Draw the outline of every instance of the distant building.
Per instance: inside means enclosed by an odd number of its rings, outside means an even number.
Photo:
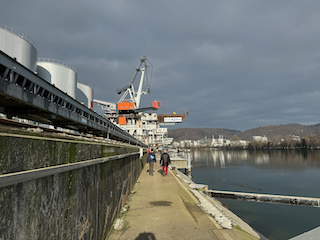
[[[230,145],[233,146],[241,146],[245,147],[247,144],[248,143],[244,140],[236,140],[234,141],[230,141]]]
[[[252,136],[253,141],[260,142],[267,142],[268,140],[266,136]]]
[[[297,141],[300,141],[300,137],[298,136],[293,135],[292,134],[293,140]]]
[[[173,147],[174,148],[178,148],[179,147],[179,143],[175,141],[172,143]]]
[[[220,147],[224,145],[224,142],[223,135],[219,135],[219,138],[215,140],[215,142],[214,146],[216,147]]]
[[[212,143],[211,139],[204,138],[206,139],[200,139],[200,145],[203,146],[211,146],[211,141]]]
[[[211,139],[210,138],[206,138],[198,140],[184,140],[178,141],[180,142],[174,141],[172,144],[174,148],[176,148],[181,147],[179,148],[206,147],[214,147],[233,146],[244,146],[248,145],[249,142],[243,140],[239,140],[233,141],[226,139],[223,138],[223,135],[219,135],[219,139],[215,139],[213,135]],[[264,139],[263,136],[262,139]]]
[[[211,146],[214,146],[216,142],[216,141],[213,137],[211,141]]]
[[[195,140],[194,142],[193,140],[193,146],[196,147],[200,146],[200,141],[199,140]]]

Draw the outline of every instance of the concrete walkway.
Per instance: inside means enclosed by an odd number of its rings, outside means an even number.
[[[212,239],[223,239],[227,240],[248,239],[257,239],[241,230],[233,228],[232,230],[222,229],[212,217],[207,214],[197,205],[199,202],[190,191],[187,184],[183,182],[175,176],[175,171],[168,169],[168,175],[164,176],[159,172],[160,168],[159,161],[156,162],[154,175],[150,177],[148,171],[149,165],[147,164],[143,170],[135,186],[134,193],[130,195],[126,203],[130,208],[123,217],[125,221],[123,229],[118,231],[113,229],[111,234],[108,239],[111,240],[142,240],[146,239],[155,240],[168,240],[173,239],[177,240]]]

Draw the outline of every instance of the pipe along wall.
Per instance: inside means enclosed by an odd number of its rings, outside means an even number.
[[[125,202],[140,174],[146,162],[146,156],[140,157],[140,148],[134,146],[103,143],[88,141],[73,140],[65,138],[40,135],[20,132],[1,131],[0,138],[0,239],[86,239],[98,240],[105,239],[111,229],[113,223],[120,212]]]

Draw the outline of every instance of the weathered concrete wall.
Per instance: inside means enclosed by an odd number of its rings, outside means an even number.
[[[140,160],[138,147],[121,146],[68,140],[43,139],[13,136],[0,136],[0,174],[4,175],[10,173],[82,161],[127,153],[136,153],[124,158],[82,168],[0,188],[0,239],[26,240],[31,239],[79,239],[83,234],[83,239],[98,240],[105,239],[111,227],[114,220],[121,209],[128,195],[131,191],[145,163],[145,156]],[[85,233],[81,233],[83,229]]]

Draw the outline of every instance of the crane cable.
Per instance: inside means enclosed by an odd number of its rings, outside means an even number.
[[[150,93],[151,82],[152,78],[153,70],[153,66],[151,62],[146,58],[146,62],[147,60],[151,66],[151,69],[150,82],[149,81],[148,74],[146,74],[147,78],[147,83],[148,93]],[[145,67],[149,67],[150,66],[145,65],[147,66]],[[146,72],[147,72],[147,68],[146,68]]]
[[[146,62],[147,60],[150,65],[151,65],[151,70],[150,81],[149,79],[147,71],[147,67],[149,67],[147,64],[145,66],[146,71],[147,87],[147,93],[151,93],[150,92],[151,83],[153,71],[153,66],[151,62],[146,58]],[[150,94],[148,94],[148,98],[149,102],[151,101],[151,97]]]

